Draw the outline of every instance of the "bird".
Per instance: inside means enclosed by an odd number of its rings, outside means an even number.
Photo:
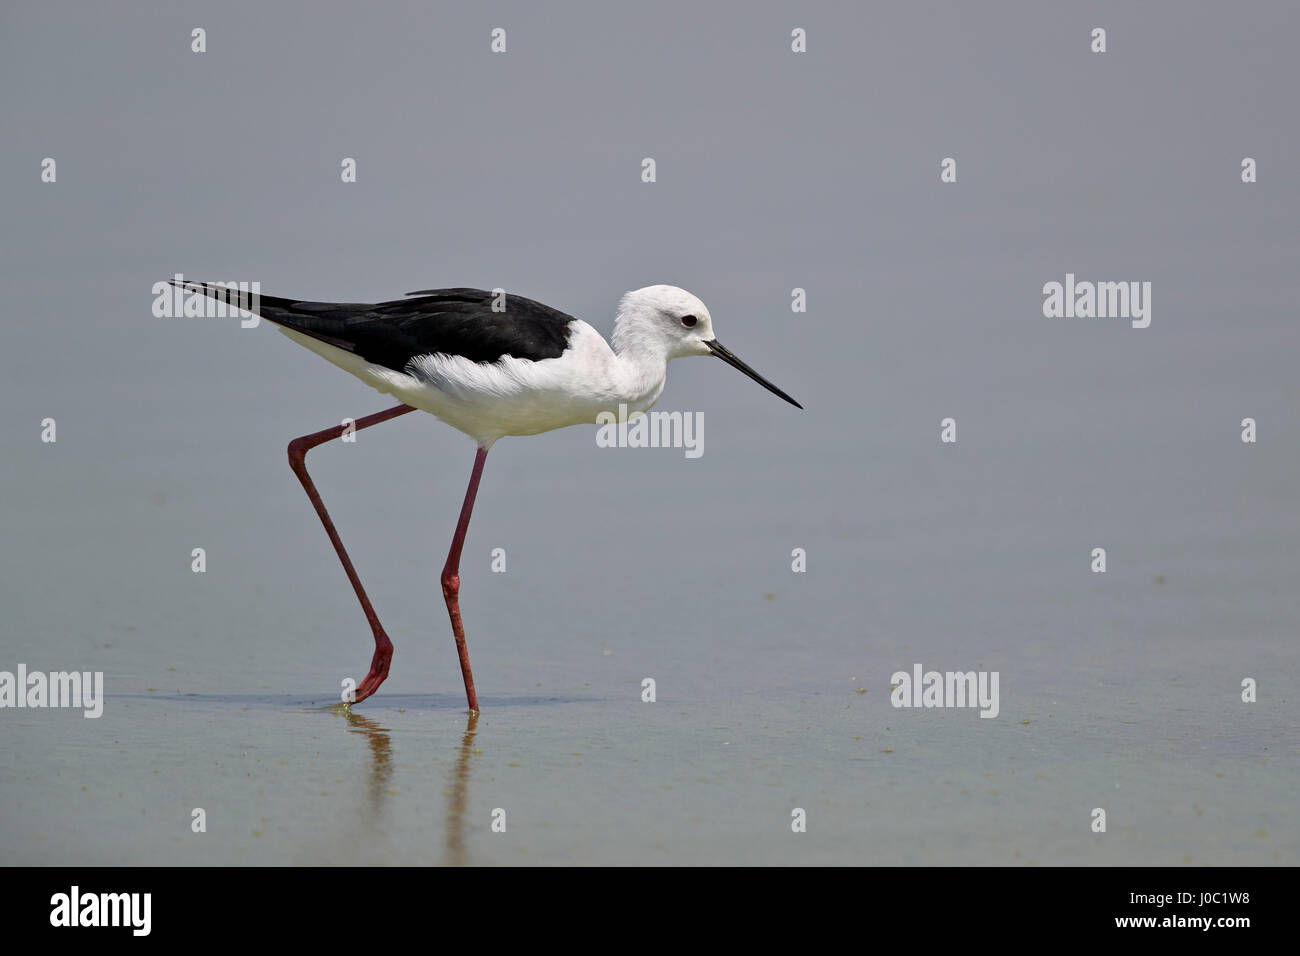
[[[315,446],[421,409],[472,438],[477,446],[472,472],[440,580],[457,650],[469,712],[480,712],[459,604],[460,560],[488,450],[502,437],[532,435],[573,425],[596,423],[617,408],[623,417],[650,409],[663,393],[669,360],[689,356],[716,356],[798,409],[803,406],[743,362],[716,339],[709,310],[697,296],[672,285],[653,285],[625,293],[619,302],[609,342],[587,322],[536,301],[498,289],[450,288],[411,292],[403,298],[371,304],[303,301],[240,291],[225,284],[179,279],[170,282],[185,293],[210,297],[266,319],[283,334],[401,403],[389,409],[294,439],[288,445],[288,461],[320,519],[358,599],[375,641],[370,669],[347,703],[358,703],[373,695],[388,676],[394,647],[379,620],[307,468],[306,455]]]

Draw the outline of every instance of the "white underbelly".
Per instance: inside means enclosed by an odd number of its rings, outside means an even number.
[[[494,364],[473,363],[466,359],[437,356],[425,357],[417,375],[373,364],[362,357],[282,326],[275,326],[282,333],[385,394],[431,414],[468,435],[485,448],[506,435],[530,435],[578,424],[594,424],[600,411],[618,411],[618,401],[598,387],[582,388],[563,367],[576,359],[570,351],[557,359],[529,362],[509,358]]]

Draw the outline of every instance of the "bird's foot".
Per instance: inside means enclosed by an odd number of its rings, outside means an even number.
[[[378,641],[369,672],[356,689],[353,703],[361,702],[375,693],[387,677],[393,652],[393,645],[385,638],[382,642]]]

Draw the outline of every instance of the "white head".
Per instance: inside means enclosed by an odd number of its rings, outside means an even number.
[[[710,313],[702,301],[684,289],[667,285],[653,285],[626,293],[620,301],[613,337],[614,350],[621,352],[628,346],[653,349],[664,352],[667,358],[710,354],[705,342],[713,338]]]
[[[694,355],[713,355],[743,372],[783,399],[801,408],[800,404],[750,368],[717,341],[708,309],[700,299],[683,289],[667,285],[653,285],[626,293],[621,299],[612,337],[613,349],[619,354],[661,355],[664,360]]]

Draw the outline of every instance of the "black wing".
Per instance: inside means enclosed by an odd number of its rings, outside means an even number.
[[[310,302],[261,295],[253,311],[272,322],[356,354],[373,363],[402,372],[413,358],[428,354],[457,355],[478,363],[493,363],[506,356],[535,361],[559,357],[568,346],[569,328],[575,318],[535,301],[515,295],[504,296],[505,312],[492,311],[493,293],[479,289],[455,288],[409,293],[407,298],[374,304]],[[199,290],[211,297],[232,302],[233,291],[212,284],[186,281],[178,283],[184,290]]]

